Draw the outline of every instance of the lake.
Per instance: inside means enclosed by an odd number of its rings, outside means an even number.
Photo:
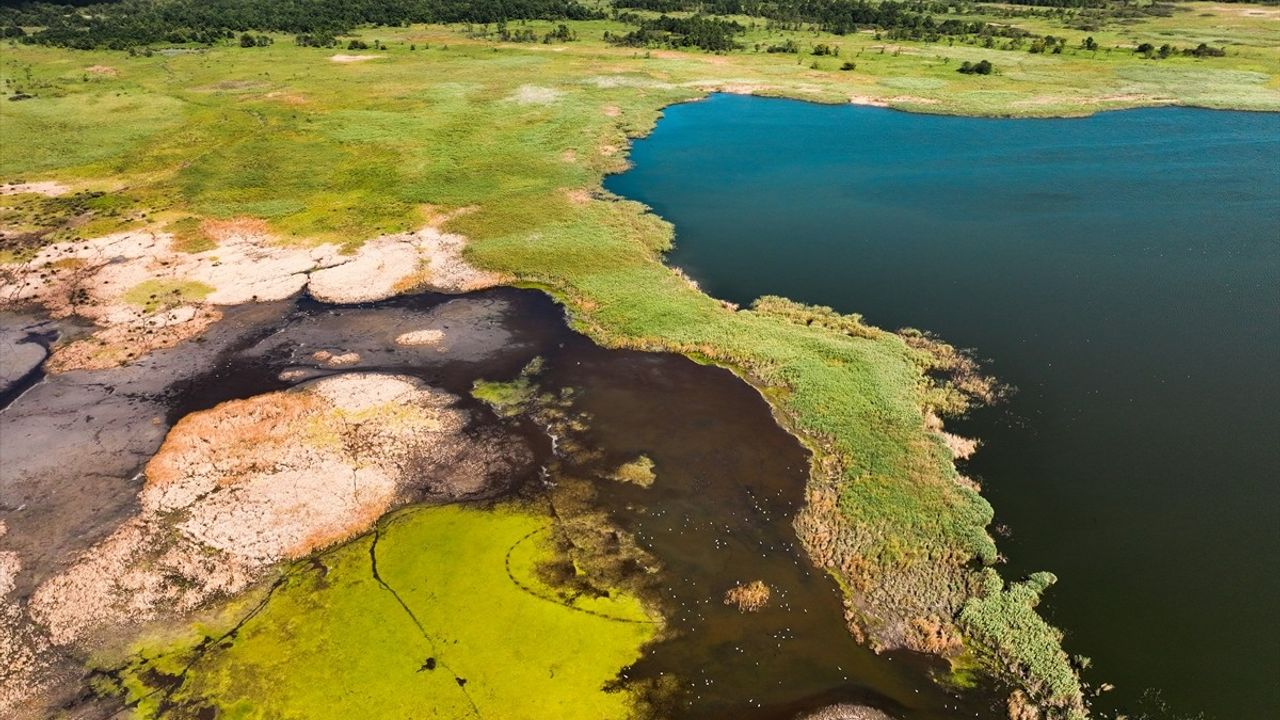
[[[877,109],[714,94],[708,100],[670,107],[652,134],[634,144],[631,171],[607,179],[607,189],[647,204],[676,227],[676,248],[668,257],[713,296],[744,304],[765,293],[863,314],[875,326],[921,328],[977,353],[999,379],[1017,389],[1007,402],[949,423],[952,429],[981,438],[984,447],[962,470],[980,480],[996,511],[995,533],[1011,577],[1046,568],[1060,577],[1041,608],[1066,634],[1067,651],[1092,657],[1088,680],[1117,686],[1094,705],[1102,711],[1230,719],[1272,716],[1280,704],[1275,616],[1280,607],[1280,276],[1280,116],[1177,108],[1112,112],[1081,119],[984,119],[919,115]]]

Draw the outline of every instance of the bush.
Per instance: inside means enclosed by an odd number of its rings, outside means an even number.
[[[994,69],[994,65],[985,59],[972,64],[968,61],[963,62],[957,71],[963,74],[969,74],[988,75],[992,73]]]

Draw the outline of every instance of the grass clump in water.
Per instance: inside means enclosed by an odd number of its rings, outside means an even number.
[[[637,458],[618,467],[610,477],[616,481],[628,483],[647,488],[652,486],[656,480],[653,460],[644,454]]]
[[[472,396],[491,406],[497,414],[506,417],[514,416],[526,410],[537,395],[535,376],[540,373],[543,366],[543,358],[535,358],[526,365],[515,379],[507,382],[480,380],[474,381],[471,392]]]

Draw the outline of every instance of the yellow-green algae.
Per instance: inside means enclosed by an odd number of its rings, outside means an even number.
[[[618,592],[609,597],[567,601],[536,578],[535,565],[552,557],[542,532],[550,520],[537,514],[510,508],[490,510],[448,506],[409,509],[384,520],[377,532],[293,567],[262,607],[228,637],[223,637],[237,619],[225,619],[219,629],[202,628],[200,634],[222,639],[200,644],[202,637],[153,638],[138,644],[120,676],[127,701],[137,701],[137,717],[190,717],[211,706],[224,718],[268,718],[453,717],[552,718],[598,720],[630,716],[629,695],[604,689],[659,628],[636,598]]]

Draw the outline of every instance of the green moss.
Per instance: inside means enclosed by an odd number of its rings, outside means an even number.
[[[144,281],[127,291],[123,297],[126,302],[141,307],[147,314],[186,302],[203,300],[214,288],[198,281],[156,280]]]
[[[266,604],[230,637],[197,652],[193,636],[181,644],[141,644],[122,675],[122,686],[140,718],[158,717],[162,695],[149,693],[195,658],[183,684],[169,699],[193,715],[201,707],[217,708],[219,717],[244,718],[461,717],[600,719],[628,717],[629,696],[603,689],[631,661],[656,630],[637,599],[621,594],[567,604],[538,580],[533,568],[552,554],[539,535],[547,519],[518,511],[442,507],[408,510],[385,522],[376,537],[365,537],[295,568]]]

